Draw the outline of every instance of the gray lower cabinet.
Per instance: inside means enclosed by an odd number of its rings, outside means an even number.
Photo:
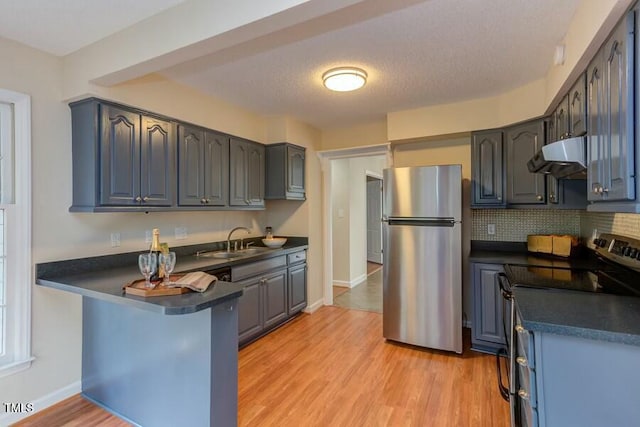
[[[611,342],[594,340],[573,336],[560,335],[517,328],[516,387],[516,425],[529,426],[582,426],[586,427],[638,425],[640,418],[640,406],[636,403],[640,393],[640,371],[635,368],[640,357],[640,347]]]
[[[504,196],[505,188],[503,152],[503,132],[499,130],[484,131],[474,132],[472,136],[472,207],[503,207],[507,204]]]
[[[472,348],[479,351],[494,353],[501,351],[506,351],[507,345],[504,329],[509,330],[509,326],[504,324],[505,315],[508,319],[508,311],[505,312],[505,308],[498,281],[498,273],[503,272],[503,266],[499,264],[471,263],[473,299]]]
[[[254,142],[238,138],[232,137],[230,140],[230,156],[229,205],[231,206],[264,208],[265,181],[265,146]]]
[[[598,52],[587,69],[588,113],[588,147],[587,151],[589,200],[596,203],[589,206],[589,210],[620,211],[619,206],[607,205],[606,202],[627,202],[636,200],[636,179],[634,120],[634,11],[630,11],[622,20]]]
[[[527,167],[527,163],[544,145],[545,137],[544,120],[540,119],[510,127],[506,131],[506,158],[507,204],[516,205],[546,205],[546,179],[543,174],[531,173]]]
[[[305,156],[306,148],[287,143],[279,143],[266,146],[266,186],[265,199],[305,200]]]
[[[306,250],[301,250],[289,254],[244,264],[232,267],[232,281],[244,285],[244,294],[239,298],[238,307],[238,323],[239,345],[244,345],[256,339],[285,322],[306,307],[306,286],[307,280]]]
[[[175,202],[175,123],[131,108],[90,98],[70,104],[72,119],[73,195],[73,203],[69,211],[78,211],[115,210],[119,207],[129,210],[144,210],[148,207],[171,207]]]
[[[178,205],[183,206],[210,206],[219,207],[228,205],[229,177],[229,136],[191,125],[179,124],[178,131]]]
[[[239,298],[238,309],[239,321],[238,331],[240,344],[244,343],[287,319],[287,270],[283,269],[239,282],[244,285],[244,294]]]
[[[288,304],[287,311],[289,315],[295,314],[305,308],[307,304],[306,290],[307,280],[307,268],[306,264],[303,264],[288,268]]]

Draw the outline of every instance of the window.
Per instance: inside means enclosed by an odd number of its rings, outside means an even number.
[[[32,359],[30,352],[30,296],[33,280],[31,270],[31,219],[30,122],[30,96],[0,89],[0,376],[4,376],[29,367]]]

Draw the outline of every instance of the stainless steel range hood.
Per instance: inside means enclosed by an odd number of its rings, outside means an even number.
[[[544,146],[528,161],[527,166],[530,172],[548,174],[550,174],[557,178],[572,179],[582,179],[586,178],[586,145],[585,141],[586,137],[582,136],[561,140]]]

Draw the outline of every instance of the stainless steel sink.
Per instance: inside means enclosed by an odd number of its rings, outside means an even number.
[[[236,251],[236,253],[238,253],[244,255],[250,255],[267,251],[269,250],[269,248],[263,247],[251,247],[249,248],[248,248]]]
[[[223,259],[228,259],[235,258],[240,256],[242,255],[235,252],[217,251],[212,251],[210,252],[200,252],[196,254],[196,256],[201,257],[209,257]]]

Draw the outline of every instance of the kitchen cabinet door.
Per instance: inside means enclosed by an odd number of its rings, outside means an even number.
[[[269,275],[262,279],[264,319],[264,328],[267,329],[284,321],[287,317],[287,291],[286,287],[287,273],[285,269]]]
[[[244,282],[243,294],[238,301],[238,324],[239,342],[242,343],[259,334],[263,329],[263,320],[262,299],[261,295],[262,289],[262,278],[255,278]]]
[[[178,134],[178,152],[179,160],[178,183],[178,204],[184,206],[200,206],[204,204],[203,198],[205,191],[204,173],[205,161],[203,154],[204,138],[204,131],[196,127],[180,124]]]
[[[276,144],[266,145],[266,190],[265,199],[296,200],[305,200],[305,148],[295,145],[287,143],[280,143]]]
[[[587,205],[587,183],[585,179],[567,179],[559,180],[551,175],[547,175],[547,188],[548,202],[549,206],[558,209],[586,209]]]
[[[226,206],[228,202],[228,195],[229,187],[228,183],[229,171],[229,137],[225,135],[217,133],[208,130],[205,134],[203,150],[204,168],[204,198],[207,206]]]
[[[599,202],[636,200],[635,180],[635,172],[634,99],[633,93],[634,87],[634,34],[633,30],[634,14],[630,13],[622,20],[594,58],[587,70],[588,114],[588,197],[590,201]]]
[[[569,113],[569,98],[567,94],[559,104],[554,112],[555,136],[555,140],[566,139],[570,134],[569,128],[570,124]]]
[[[538,205],[546,203],[546,179],[543,174],[531,173],[527,167],[527,163],[544,145],[545,130],[543,120],[536,120],[508,128],[506,132],[507,204],[519,204]]]
[[[176,149],[175,142],[174,125],[170,122],[147,116],[141,116],[141,123],[142,132],[141,137],[140,164],[140,191],[143,205],[160,206],[170,206],[174,204],[175,183],[175,155]]]
[[[178,137],[179,155],[179,204],[183,206],[226,206],[228,197],[228,175],[229,141],[227,136],[200,128],[181,124]]]
[[[504,318],[510,314],[505,311],[504,300],[500,291],[497,274],[503,271],[502,265],[494,264],[472,263],[473,314],[472,335],[472,348],[493,353],[499,350],[506,350],[506,344]],[[505,325],[508,333],[509,325]]]
[[[569,133],[572,137],[585,135],[587,131],[587,108],[586,85],[586,74],[583,72],[569,92],[568,96],[569,106]]]
[[[236,138],[231,138],[230,143],[230,165],[231,171],[229,185],[230,188],[229,201],[230,206],[247,207],[264,207],[265,167],[265,150],[263,145],[249,141]]]
[[[499,130],[493,130],[489,131],[474,132],[472,136],[472,207],[504,207],[506,203],[504,195],[503,140],[503,133]]]
[[[101,187],[100,204],[105,205],[117,205],[122,206],[137,205],[141,202],[140,189],[140,115],[130,111],[109,105],[101,105],[101,125],[102,129],[101,140],[101,160],[100,165]]]
[[[307,268],[305,264],[289,268],[288,273],[288,314],[291,315],[298,312],[306,307],[307,303],[306,293],[307,275]]]

